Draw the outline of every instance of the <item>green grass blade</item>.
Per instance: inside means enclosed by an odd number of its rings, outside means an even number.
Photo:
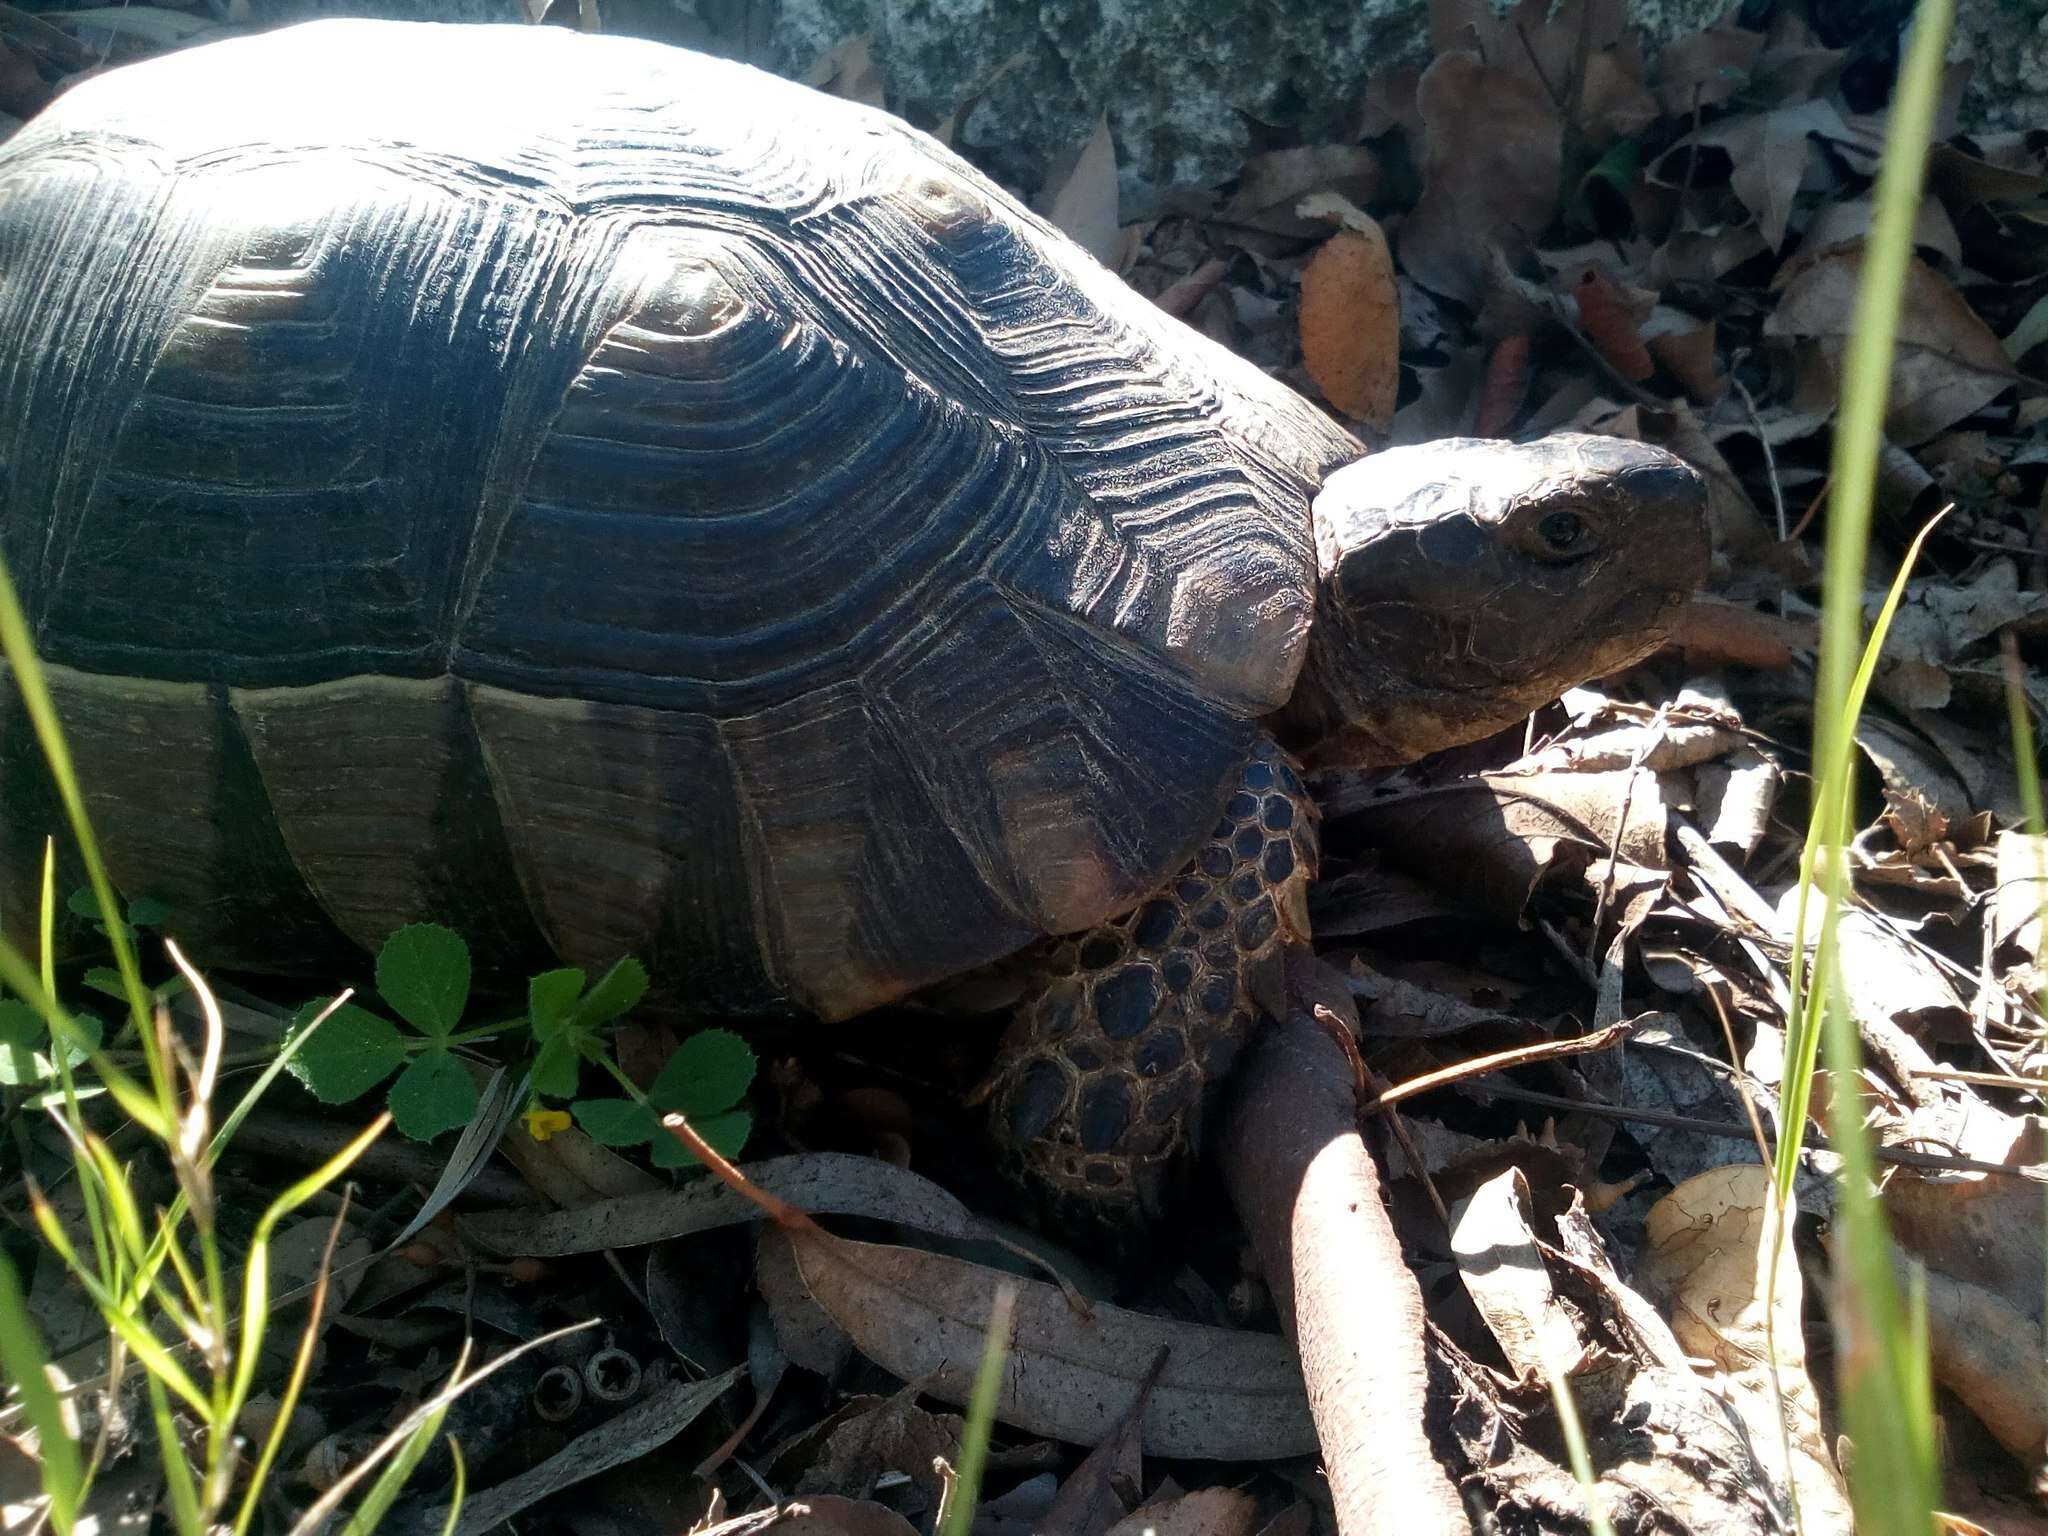
[[[260,1360],[261,1346],[268,1316],[270,1243],[276,1228],[292,1211],[336,1181],[391,1123],[389,1113],[380,1115],[332,1157],[281,1193],[259,1219],[244,1261],[242,1336],[236,1354],[234,1381],[228,1396],[227,1421],[234,1422],[247,1398]]]
[[[125,1072],[77,1029],[70,1017],[42,983],[37,970],[11,943],[0,937],[0,981],[42,1016],[51,1033],[53,1043],[60,1040],[76,1047],[89,1059],[100,1081],[127,1115],[152,1135],[167,1141],[174,1133],[175,1110]]]
[[[130,935],[86,814],[78,780],[10,573],[4,561],[0,559],[0,649],[8,661],[58,792],[109,936],[133,1020],[143,1038],[145,1054],[160,1101],[170,1102],[170,1082],[148,1036],[149,1004]]]
[[[1786,1042],[1788,1062],[1781,1119],[1784,1127],[1805,1126],[1810,1109],[1811,1085],[1821,1037],[1822,993],[1805,985],[1800,962],[1806,946],[1795,941],[1791,963],[1793,1029]],[[1859,658],[1846,703],[1852,747],[1854,722],[1859,719],[1882,654],[1883,645],[1928,536],[1951,508],[1945,508],[1920,529],[1899,566]],[[1831,781],[1821,789],[1803,850],[1793,932],[1803,938],[1807,934],[1810,897],[1823,848],[1839,848],[1848,841],[1847,810],[1849,785]],[[1781,1209],[1789,1208],[1801,1152],[1800,1138],[1788,1134],[1779,1138],[1773,1175]],[[1823,925],[1831,942],[1833,928]]]
[[[340,1536],[370,1536],[390,1511],[438,1432],[451,1404],[443,1404],[415,1427],[382,1470],[341,1531]],[[452,1531],[465,1491],[462,1459],[456,1446],[456,1485],[448,1519],[443,1528]],[[456,1445],[451,1436],[451,1448]]]
[[[85,1477],[76,1441],[72,1439],[57,1395],[46,1374],[47,1355],[33,1322],[16,1271],[4,1254],[0,1254],[0,1372],[18,1393],[26,1416],[37,1432],[40,1480],[49,1501],[50,1525],[63,1536],[72,1532],[85,1492]]]
[[[937,1536],[967,1536],[973,1522],[1001,1388],[1017,1293],[1015,1286],[1006,1283],[999,1286],[992,1303],[984,1341],[984,1351],[976,1376],[964,1422],[954,1484],[947,1497],[944,1518]]]
[[[1817,1047],[1824,1045],[1835,1099],[1829,1129],[1843,1167],[1837,1204],[1834,1317],[1844,1421],[1856,1449],[1850,1482],[1859,1531],[1875,1536],[1928,1536],[1939,1491],[1924,1346],[1901,1306],[1859,1094],[1861,1039],[1836,975],[1836,929],[1846,890],[1845,856],[1852,804],[1855,722],[1875,659],[1861,632],[1864,572],[1893,353],[1952,13],[1951,0],[1921,0],[1893,102],[1854,318],[1844,357],[1844,395],[1835,435],[1827,532],[1821,650],[1816,692],[1814,825],[1801,862],[1801,900],[1794,939],[1784,1107],[1774,1182],[1788,1211]],[[1808,895],[1817,878],[1824,896],[1810,982],[1802,976]],[[1773,1237],[1772,1265],[1781,1261],[1783,1227]]]

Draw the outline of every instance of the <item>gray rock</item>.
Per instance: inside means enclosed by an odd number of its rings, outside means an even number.
[[[1205,0],[782,0],[772,35],[776,67],[793,73],[846,36],[867,33],[895,104],[916,122],[937,123],[976,92],[986,92],[961,127],[960,147],[999,177],[1029,191],[1090,132],[1098,112],[1107,112],[1123,170],[1124,217],[1141,216],[1170,185],[1210,185],[1235,176],[1263,124],[1304,140],[1351,137],[1360,85],[1372,73],[1425,60],[1424,0]],[[1734,0],[1631,0],[1631,11],[1656,41],[1694,31],[1730,9]]]
[[[1032,194],[1089,135],[1098,114],[1107,112],[1118,152],[1124,218],[1144,216],[1175,184],[1212,185],[1234,178],[1265,124],[1290,141],[1350,137],[1360,83],[1373,73],[1424,62],[1427,0],[598,0],[607,27],[730,53],[796,77],[837,44],[867,34],[894,108],[919,126],[932,127],[972,101],[956,146],[1008,184]],[[1975,63],[1964,119],[1975,126],[2016,127],[2048,124],[2048,0],[1961,0],[1952,55]],[[250,0],[255,18],[268,23],[338,13],[468,21],[526,19],[526,0]],[[1737,0],[1630,0],[1630,14],[1655,43],[1695,31],[1732,10]]]
[[[1973,69],[1964,104],[1964,121],[1970,125],[1986,128],[2038,129],[2048,125],[2048,0],[1960,0],[1949,57],[1971,61]]]

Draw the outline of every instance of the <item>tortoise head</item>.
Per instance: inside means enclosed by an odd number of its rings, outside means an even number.
[[[1557,434],[1529,444],[1457,438],[1370,455],[1330,475],[1314,506],[1320,585],[1309,653],[1280,729],[1312,761],[1394,764],[1489,735],[1557,697],[1566,688],[1631,664],[1657,648],[1705,573],[1709,551],[1705,484],[1696,472],[1664,450],[1625,440],[1584,434]]]

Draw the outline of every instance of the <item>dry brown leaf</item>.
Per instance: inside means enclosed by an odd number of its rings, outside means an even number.
[[[1948,207],[1958,211],[1996,202],[2028,202],[2048,196],[2048,177],[2022,159],[2007,165],[1988,155],[1973,155],[1955,145],[1938,143],[1928,149],[1927,180]]]
[[[1591,1347],[1581,1336],[1575,1314],[1556,1293],[1528,1220],[1529,1188],[1521,1169],[1510,1167],[1481,1186],[1454,1215],[1451,1244],[1465,1288],[1517,1378],[1524,1382],[1546,1382],[1555,1377],[1568,1377],[1589,1360]]]
[[[789,1502],[781,1516],[760,1529],[764,1536],[917,1536],[916,1529],[900,1514],[879,1503],[826,1494],[814,1494]]]
[[[1063,177],[1053,177],[1053,189],[1045,209],[1048,219],[1106,265],[1115,266],[1120,244],[1118,219],[1119,205],[1117,159],[1106,112],[1099,115],[1090,136]]]
[[[1519,331],[1500,340],[1489,355],[1474,413],[1474,434],[1480,436],[1503,436],[1520,409],[1527,392],[1530,368],[1531,339],[1527,331]]]
[[[1665,842],[1671,809],[1664,783],[1655,773],[1640,770],[1603,773],[1545,772],[1488,774],[1439,789],[1393,798],[1347,812],[1348,825],[1393,862],[1425,874],[1476,908],[1517,923],[1532,891],[1552,868],[1586,869],[1606,856],[1616,832],[1621,833],[1623,862],[1657,881],[1668,864]]]
[[[1822,100],[1811,100],[1761,113],[1736,117],[1703,130],[1686,142],[1721,148],[1731,162],[1729,186],[1755,219],[1766,246],[1774,252],[1782,246],[1793,209],[1794,198],[1804,178],[1811,150],[1809,139],[1815,135],[1840,140],[1850,132],[1833,106]]]
[[[1513,1025],[1519,1022],[1495,1009],[1478,1007],[1458,997],[1379,972],[1353,956],[1344,976],[1357,1008],[1363,1033],[1368,1037],[1413,1039],[1436,1038],[1484,1026]]]
[[[929,1510],[938,1508],[942,1484],[933,1459],[957,1457],[963,1422],[957,1415],[933,1413],[917,1405],[918,1386],[911,1385],[886,1398],[870,1395],[853,1400],[804,1439],[816,1458],[798,1472],[779,1451],[775,1460],[777,1474],[800,1498],[819,1493],[866,1499],[884,1476],[899,1475],[916,1488]],[[791,1471],[797,1472],[793,1484],[786,1481]]]
[[[1417,100],[1427,128],[1421,198],[1400,229],[1399,254],[1404,269],[1428,288],[1475,306],[1485,297],[1487,252],[1503,239],[1531,239],[1550,219],[1556,207],[1562,166],[1562,130],[1556,107],[1541,87],[1520,74],[1489,66],[1467,51],[1437,56],[1422,77]]]
[[[1722,761],[1702,766],[1696,776],[1698,797],[1697,818],[1711,845],[1732,852],[1740,862],[1755,853],[1766,835],[1784,777],[1778,764],[1746,744],[1729,753]]]
[[[814,1299],[803,1279],[790,1244],[772,1239],[774,1227],[764,1227],[756,1246],[755,1284],[767,1309],[777,1343],[789,1360],[828,1379],[836,1379],[855,1350],[854,1341]]]
[[[1712,320],[1702,320],[1670,306],[1658,305],[1640,328],[1640,337],[1657,363],[1681,385],[1688,397],[1699,404],[1711,405],[1725,393],[1728,385],[1718,362],[1716,327]]]
[[[2048,838],[2005,829],[1999,833],[1996,852],[1997,888],[1994,896],[1992,938],[1995,948],[2011,950],[2018,957],[2038,964],[2043,952],[2044,911],[2048,911]]]
[[[1763,34],[1724,24],[1673,40],[1660,50],[1657,61],[1659,103],[1667,116],[1684,117],[1698,110],[1723,104],[1745,87],[1765,41]]]
[[[1587,143],[1594,148],[1603,148],[1619,140],[1633,139],[1658,119],[1660,111],[1656,96],[1644,83],[1645,69],[1639,36],[1629,35],[1613,46],[1586,56],[1583,82],[1580,90],[1576,120]]]
[[[707,1182],[585,1205],[573,1210],[540,1212],[526,1210],[487,1212],[463,1219],[464,1236],[495,1254],[547,1257],[633,1247],[721,1227],[765,1219],[759,1207],[721,1184]],[[985,1240],[991,1234],[956,1198],[929,1180],[880,1160],[837,1153],[811,1153],[764,1160],[741,1169],[754,1184],[812,1214],[859,1216],[894,1221],[938,1236]]]
[[[1732,271],[1771,253],[1761,231],[1754,223],[1738,222],[1703,231],[1676,230],[1653,254],[1648,265],[1648,279],[1665,289],[1678,284],[1713,284]]]
[[[1847,1536],[1853,1527],[1845,1488],[1828,1454],[1818,1395],[1806,1370],[1798,1263],[1789,1252],[1779,1261],[1773,1289],[1769,1235],[1773,1198],[1769,1171],[1756,1163],[1712,1169],[1680,1184],[1649,1210],[1639,1271],[1643,1284],[1663,1299],[1674,1333],[1690,1353],[1713,1361],[1724,1371],[1726,1392],[1748,1425],[1756,1453],[1780,1480],[1786,1476],[1783,1447],[1788,1436],[1792,1447],[1791,1475],[1806,1531]]]
[[[1146,1454],[1208,1459],[1259,1460],[1311,1453],[1317,1444],[1294,1354],[1279,1336],[1219,1329],[1097,1306],[1088,1318],[1075,1311],[1056,1287],[1021,1281],[967,1262],[921,1251],[848,1241],[816,1231],[793,1235],[777,1230],[763,1239],[796,1247],[799,1270],[812,1295],[870,1359],[904,1380],[922,1380],[929,1395],[958,1406],[967,1402],[997,1284],[1014,1284],[1018,1291],[1014,1328],[996,1412],[1005,1423],[1079,1444],[1094,1445],[1112,1430],[1162,1346],[1172,1351],[1145,1420]]]
[[[1900,318],[1886,426],[1887,435],[1907,445],[1921,443],[1985,406],[2011,385],[2016,376],[1995,333],[1979,317],[1959,291],[1931,267],[1916,259],[1910,263]],[[1824,370],[1817,386],[1832,399],[1842,352],[1855,321],[1860,252],[1850,250],[1825,257],[1801,273],[1782,291],[1776,311],[1765,321],[1765,334],[1806,339],[1816,344]]]
[[[740,1378],[737,1368],[702,1382],[669,1381],[595,1428],[580,1435],[536,1465],[502,1483],[468,1493],[453,1529],[457,1536],[479,1536],[496,1529],[538,1500],[640,1457],[675,1438]],[[445,1506],[433,1508],[428,1517],[432,1529],[440,1529],[448,1514]]]
[[[1488,0],[1430,0],[1428,18],[1431,49],[1438,54],[1460,49],[1475,50],[1486,63],[1546,89],[1562,89],[1580,69],[1584,58],[1628,42],[1633,26],[1624,0],[1518,0],[1505,10]]]
[[[1392,418],[1399,378],[1399,298],[1391,256],[1384,236],[1375,224],[1369,233],[1356,228],[1344,228],[1323,243],[1302,273],[1299,324],[1303,363],[1327,399],[1340,410],[1382,432]]]
[[[1320,215],[1299,211],[1302,199],[1318,194],[1334,194],[1353,205],[1368,204],[1378,193],[1382,171],[1378,155],[1367,146],[1328,144],[1292,147],[1250,156],[1241,170],[1236,188],[1221,216],[1224,222],[1291,237],[1307,237],[1321,233]]]
[[[1353,938],[1416,922],[1452,916],[1457,908],[1420,880],[1370,864],[1317,879],[1310,893],[1311,931],[1320,939]]]
[[[1258,1507],[1251,1496],[1235,1489],[1216,1487],[1154,1500],[1111,1527],[1105,1536],[1250,1536]]]
[[[1963,1400],[2005,1448],[2036,1478],[2048,1468],[2048,1360],[2040,1346],[2043,1310],[2041,1266],[2046,1217],[2040,1185],[2022,1179],[1968,1172],[1934,1174],[1902,1171],[1886,1184],[1882,1198],[1904,1262],[1909,1257],[1925,1267],[1931,1356],[1935,1379]],[[1986,1161],[2025,1163],[2041,1161],[2044,1130],[2037,1118],[2001,1113],[1980,1101],[1966,1101],[1961,1129],[1945,1126],[1939,1142]]]
[[[1045,1529],[1081,1533],[1104,1531],[1138,1503],[1143,1489],[1143,1422],[1167,1354],[1160,1350],[1111,1433],[1094,1446],[1061,1486],[1041,1517]]]
[[[1672,642],[1697,664],[1730,661],[1762,669],[1781,669],[1790,666],[1799,655],[1816,649],[1818,627],[1710,597],[1698,597],[1690,604],[1673,631]]]
[[[1580,272],[1572,290],[1577,307],[1581,331],[1607,363],[1625,380],[1639,384],[1651,378],[1655,366],[1637,328],[1638,324],[1627,293],[1604,271],[1589,266]]]
[[[1797,247],[1773,276],[1771,286],[1780,292],[1798,275],[1821,259],[1840,252],[1859,250],[1868,238],[1874,217],[1874,200],[1866,198],[1827,204],[1816,210]],[[1931,196],[1923,199],[1916,216],[1913,244],[1916,250],[1937,254],[1953,270],[1964,264],[1960,238],[1941,203]]]
[[[2039,1223],[2032,1227],[2034,1275],[2021,1294],[2035,1297],[2032,1309],[2015,1303],[2020,1299],[1955,1277],[1926,1260],[1923,1275],[1914,1275],[1903,1254],[1897,1257],[1902,1288],[1925,1278],[1930,1359],[1935,1380],[1963,1401],[1998,1442],[2035,1478],[2048,1470],[2048,1361],[2043,1358],[2039,1292]],[[2024,1191],[2034,1212],[2040,1209],[2040,1190],[2015,1180],[2007,1182]]]

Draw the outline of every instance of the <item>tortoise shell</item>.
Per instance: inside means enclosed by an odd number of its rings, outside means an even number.
[[[117,883],[170,904],[170,930],[219,964],[317,957],[429,917],[462,929],[487,960],[549,954],[594,967],[630,951],[688,999],[727,1010],[789,1002],[834,1019],[1124,909],[1160,885],[1210,828],[1261,716],[1289,694],[1313,613],[1310,497],[1357,445],[1304,401],[1160,312],[954,155],[895,119],[737,65],[649,42],[528,28],[329,21],[189,50],[84,81],[0,149],[0,533]],[[11,687],[0,772],[9,884],[18,893],[55,818]]]

